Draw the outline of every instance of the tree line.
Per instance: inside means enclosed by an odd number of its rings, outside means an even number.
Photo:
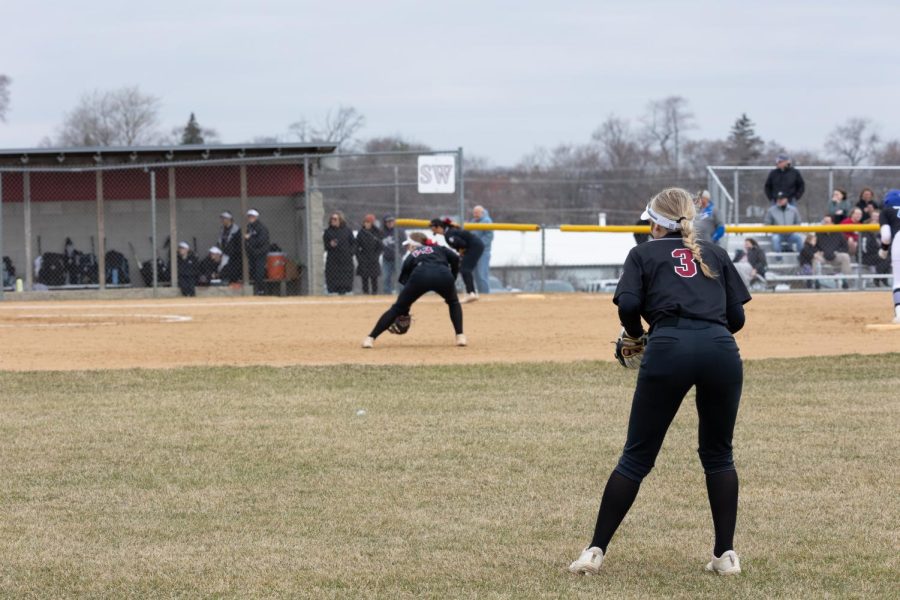
[[[662,185],[680,185],[692,189],[706,186],[706,165],[772,165],[774,156],[787,150],[798,166],[832,164],[856,165],[900,164],[900,140],[884,139],[873,120],[855,116],[835,126],[824,138],[822,150],[793,150],[776,140],[764,140],[755,132],[755,124],[747,114],[739,114],[723,138],[699,139],[692,136],[698,121],[685,97],[671,96],[649,101],[640,114],[625,116],[610,114],[580,142],[560,144],[551,148],[540,147],[526,154],[513,166],[494,166],[486,159],[469,154],[465,164],[467,196],[492,207],[495,218],[545,222],[593,222],[602,211],[610,222],[628,222],[634,212],[634,198],[647,198]],[[219,136],[214,128],[201,126],[195,114],[191,112],[185,125],[164,130],[160,119],[161,99],[132,86],[111,90],[97,90],[84,94],[73,109],[65,113],[56,133],[39,142],[43,146],[100,146],[219,143]],[[307,142],[333,142],[341,152],[429,151],[429,146],[398,136],[364,138],[365,116],[352,106],[337,106],[318,119],[307,116],[287,125],[282,133],[256,136],[250,143]],[[358,194],[353,189],[342,191],[337,199],[346,203],[352,216],[357,207],[366,213],[365,204],[392,205],[380,196],[376,202],[368,186],[387,183],[394,174],[369,160],[359,159],[339,176],[359,184]],[[6,120],[10,104],[10,78],[0,74],[0,120]],[[403,201],[415,202],[416,197],[404,188]],[[416,177],[404,165],[403,178]]]

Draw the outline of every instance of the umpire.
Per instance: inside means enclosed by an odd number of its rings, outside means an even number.
[[[474,280],[474,272],[485,249],[484,243],[476,235],[457,226],[449,219],[431,219],[430,226],[433,233],[443,235],[448,245],[459,253],[462,258],[460,270],[466,291],[466,298],[463,302],[473,302],[479,299]]]
[[[467,341],[463,331],[462,311],[455,286],[455,282],[459,269],[459,257],[452,251],[437,245],[420,232],[414,232],[409,236],[415,248],[411,247],[410,252],[404,261],[398,282],[403,286],[395,303],[382,315],[369,335],[362,343],[362,348],[372,348],[376,338],[395,323],[399,317],[405,317],[407,329],[410,308],[413,303],[426,293],[432,291],[440,295],[448,305],[450,318],[455,331],[457,346],[466,346]],[[406,329],[403,329],[395,333],[405,333]]]
[[[264,294],[264,281],[266,274],[266,263],[270,245],[269,230],[259,219],[260,213],[255,209],[249,209],[247,213],[247,221],[245,237],[246,251],[248,259],[249,276],[254,285],[254,294],[259,295]]]
[[[634,247],[628,254],[614,298],[624,330],[623,339],[632,349],[632,358],[644,351],[632,404],[624,450],[606,485],[591,542],[569,569],[572,573],[596,573],[600,568],[610,540],[635,499],[643,479],[651,471],[668,428],[688,390],[696,386],[696,404],[699,417],[699,457],[704,469],[715,534],[713,556],[706,570],[726,575],[740,573],[740,562],[732,547],[738,500],[738,479],[732,456],[732,437],[742,389],[742,362],[733,335],[745,325],[743,305],[751,298],[725,250],[707,241],[696,241],[694,230],[695,206],[688,191],[671,187],[654,196],[643,216],[651,221],[651,241]],[[650,324],[649,338],[643,351],[644,330],[641,316]]]

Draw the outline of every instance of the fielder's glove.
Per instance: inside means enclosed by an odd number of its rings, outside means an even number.
[[[399,315],[395,320],[388,328],[388,331],[393,334],[402,335],[408,332],[412,321],[411,316],[407,315]]]
[[[638,369],[642,364],[644,350],[647,343],[647,338],[646,334],[636,338],[629,336],[623,329],[618,339],[615,343],[615,357],[622,366],[629,369]]]

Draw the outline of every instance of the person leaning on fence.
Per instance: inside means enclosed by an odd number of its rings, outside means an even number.
[[[209,249],[207,256],[198,263],[196,269],[198,285],[206,286],[219,284],[223,282],[223,278],[222,273],[230,263],[229,257],[223,254],[222,250],[218,246],[214,246]]]
[[[764,186],[765,193],[770,202],[775,202],[780,194],[786,196],[790,205],[794,205],[803,196],[805,189],[805,183],[799,171],[793,167],[791,158],[785,154],[779,154],[776,158],[776,168],[770,171]]]
[[[379,233],[375,226],[375,215],[369,214],[365,217],[361,227],[357,233],[356,240],[357,273],[362,281],[362,290],[364,294],[378,294],[378,279],[381,274],[379,259],[382,252],[382,246]]]
[[[848,247],[847,240],[841,232],[823,232],[818,235],[816,244],[817,256],[822,263],[830,265],[838,269],[842,275],[849,275],[852,273],[850,256],[848,252]],[[830,215],[826,215],[822,221],[822,225],[833,225]],[[848,289],[848,282],[845,278],[841,283],[844,289]]]
[[[479,260],[474,273],[475,282],[477,291],[482,294],[490,294],[490,270],[491,250],[494,234],[493,230],[476,230],[471,233],[481,240],[484,246],[484,250]],[[473,223],[491,224],[493,221],[488,211],[482,205],[478,205],[473,208]]]
[[[259,295],[264,295],[264,282],[266,275],[266,265],[268,252],[271,245],[268,228],[259,220],[260,213],[255,209],[251,209],[246,212],[247,222],[245,238],[250,280],[254,285],[254,294]]]
[[[342,213],[334,212],[330,217],[328,226],[323,233],[323,241],[326,254],[325,277],[327,294],[346,294],[352,292],[354,273],[353,259],[355,252],[355,239],[352,231],[347,225]]]
[[[382,220],[381,242],[383,247],[382,254],[383,286],[385,294],[392,294],[394,290],[394,286],[399,270],[396,262],[398,258],[403,256],[405,250],[402,245],[406,236],[405,231],[395,227],[395,219],[393,215],[385,214]]]
[[[783,193],[779,193],[775,203],[768,209],[764,221],[765,225],[778,225],[782,226],[799,225],[801,224],[799,213],[795,207],[789,204],[789,198]],[[791,251],[798,252],[803,244],[803,237],[798,233],[793,232],[789,233],[774,233],[771,238],[774,252],[784,252],[784,244],[788,245]]]
[[[736,251],[733,261],[736,269],[746,287],[750,288],[751,284],[755,283],[759,283],[765,286],[766,282],[765,276],[767,271],[767,262],[765,253],[759,246],[758,242],[752,238],[746,238],[744,241],[744,249]]]
[[[851,202],[847,198],[847,191],[836,187],[833,192],[828,208],[827,213],[832,216],[834,222],[839,223],[849,216],[852,206]]]
[[[725,233],[724,221],[711,199],[710,193],[706,190],[702,190],[694,197],[694,201],[696,209],[696,214],[694,226],[695,236],[698,240],[705,240],[714,243],[718,243],[723,237]]]
[[[197,284],[198,274],[198,260],[187,242],[181,241],[178,246],[177,256],[178,274],[178,286],[183,296],[192,297],[196,295],[195,288]]]

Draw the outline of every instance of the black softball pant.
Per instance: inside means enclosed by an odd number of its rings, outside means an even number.
[[[440,295],[448,305],[451,320],[456,334],[463,333],[462,311],[455,286],[455,278],[448,268],[429,268],[420,266],[416,268],[400,292],[396,301],[380,318],[370,334],[371,338],[376,338],[382,333],[393,323],[397,316],[408,315],[412,304],[427,292],[433,291]]]
[[[667,431],[685,396],[692,386],[696,386],[696,404],[699,417],[699,456],[706,475],[733,470],[732,437],[740,399],[743,379],[742,363],[734,337],[725,327],[711,322],[673,317],[656,325],[650,335],[643,362],[640,368],[632,405],[625,448],[615,470],[633,481],[640,482],[652,469]]]
[[[467,249],[461,260],[460,268],[460,272],[462,276],[466,291],[466,293],[476,293],[476,288],[474,282],[474,272],[481,257],[484,251],[483,247],[472,249]]]

